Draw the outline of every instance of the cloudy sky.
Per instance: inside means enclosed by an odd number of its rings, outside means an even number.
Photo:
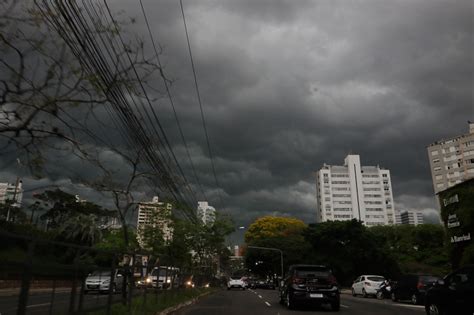
[[[183,0],[193,55],[223,203],[219,201],[212,174],[196,95],[179,2],[175,0],[143,1],[154,37],[163,49],[162,61],[166,75],[174,80],[171,91],[190,151],[210,201],[219,210],[232,214],[237,225],[247,225],[260,216],[268,214],[294,216],[308,223],[315,221],[315,185],[314,174],[324,163],[341,164],[348,153],[361,154],[362,165],[379,165],[391,171],[395,202],[398,209],[421,209],[433,221],[438,208],[435,201],[426,150],[427,145],[439,139],[467,133],[467,119],[474,120],[473,79],[473,3],[469,0],[446,1],[432,0],[343,0],[301,1],[287,0]],[[151,55],[151,45],[138,1],[108,1],[113,11],[123,11],[122,15],[136,18],[136,22],[127,29],[142,36]],[[163,97],[156,104],[178,156],[185,156],[169,104]],[[53,177],[35,181],[25,177],[25,183],[33,187],[54,182],[73,187],[67,174],[57,171]],[[11,181],[15,172],[4,168],[0,174]],[[186,172],[190,172],[188,162],[183,158],[182,164]],[[156,76],[156,88],[162,90],[160,79]]]

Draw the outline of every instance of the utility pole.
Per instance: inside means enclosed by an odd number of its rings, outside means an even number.
[[[273,251],[277,251],[280,253],[281,271],[281,276],[283,280],[284,274],[283,257],[283,251],[277,248],[262,247],[256,246],[247,246],[247,248],[253,249],[268,250]]]

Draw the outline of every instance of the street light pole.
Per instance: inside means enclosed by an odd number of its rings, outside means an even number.
[[[282,280],[284,275],[283,258],[283,254],[282,250],[281,250],[277,248],[262,247],[258,246],[247,246],[247,248],[256,249],[265,250],[278,251],[280,253],[281,267],[281,274]]]

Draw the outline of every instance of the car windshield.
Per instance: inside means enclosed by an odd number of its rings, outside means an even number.
[[[367,277],[367,281],[368,280],[376,282],[381,282],[385,280],[385,278],[384,277],[376,276],[371,276]]]
[[[240,280],[241,278],[242,277],[233,276],[229,278],[232,280]]]
[[[314,277],[327,277],[331,274],[330,273],[328,269],[318,268],[305,268],[303,269],[297,269],[296,272],[296,276],[299,277],[309,277],[307,278]]]
[[[176,275],[176,271],[169,269],[154,269],[152,272],[152,276],[156,276],[159,275],[161,277],[167,277],[165,276],[171,277],[173,275],[173,271]]]
[[[91,276],[104,277],[110,277],[110,271],[94,271],[91,275]]]

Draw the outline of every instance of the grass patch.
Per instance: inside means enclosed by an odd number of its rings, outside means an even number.
[[[216,290],[212,288],[197,288],[193,289],[180,289],[169,291],[168,290],[147,293],[146,298],[144,295],[133,297],[130,311],[128,305],[123,305],[120,303],[114,303],[111,308],[111,314],[117,315],[126,314],[128,315],[133,314],[153,314],[153,315],[170,307],[176,306],[181,303],[191,300],[207,292],[212,292]],[[98,311],[88,312],[86,314],[95,315],[106,315],[106,309]]]

